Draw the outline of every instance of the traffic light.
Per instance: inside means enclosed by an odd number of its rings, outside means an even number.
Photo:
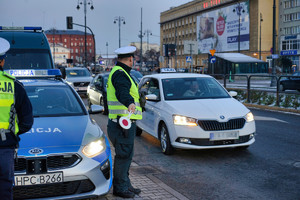
[[[73,21],[71,16],[67,16],[67,29],[73,29]]]

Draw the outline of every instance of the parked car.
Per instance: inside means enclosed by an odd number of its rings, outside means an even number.
[[[109,73],[103,73],[101,74],[97,74],[94,78],[89,86],[88,85],[87,91],[87,95],[88,105],[89,107],[94,104],[95,105],[100,105],[104,107],[104,110],[103,114],[106,115],[108,114],[107,97],[107,93],[106,88],[107,82],[109,75]],[[130,76],[131,74],[131,76],[137,84],[138,84],[143,76],[141,73],[135,70],[131,70]]]
[[[294,77],[290,77],[282,78],[279,83],[279,89],[280,91],[291,90],[298,90],[300,93],[300,71],[296,72],[295,72],[291,75]]]
[[[65,68],[66,72],[66,82],[70,85],[80,94],[86,94],[87,92],[88,85],[89,85],[93,78],[92,75],[87,68],[81,67],[75,67],[71,68]]]
[[[89,111],[86,110],[85,106],[78,93],[62,79],[53,77],[35,79],[28,77],[24,79],[20,79],[25,88],[33,107],[34,123],[32,129],[27,133],[20,135],[21,140],[17,159],[15,160],[14,199],[79,199],[96,197],[108,193],[112,184],[112,162],[111,151],[108,139],[98,125],[91,118],[89,113],[98,113],[104,109],[99,106],[93,105]]]
[[[254,135],[256,131],[255,123],[253,115],[244,105],[232,97],[237,94],[235,91],[229,92],[212,77],[208,75],[193,74],[187,73],[162,73],[143,76],[139,86],[139,92],[145,94],[147,102],[143,114],[143,119],[137,121],[137,135],[140,135],[144,131],[160,140],[161,147],[163,154],[172,154],[174,148],[191,149],[206,149],[235,147],[242,148],[246,148],[255,142]]]

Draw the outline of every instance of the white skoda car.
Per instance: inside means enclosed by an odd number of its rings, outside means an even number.
[[[139,85],[139,91],[145,94],[147,100],[145,110],[143,113],[143,119],[137,121],[137,135],[139,135],[144,131],[152,135],[160,140],[162,152],[165,154],[171,154],[175,148],[190,149],[205,149],[235,147],[246,148],[253,144],[255,140],[254,135],[256,131],[255,123],[253,115],[244,105],[232,97],[236,95],[236,92],[229,92],[212,77],[207,75],[180,73],[167,73],[163,74],[156,74],[144,76]]]

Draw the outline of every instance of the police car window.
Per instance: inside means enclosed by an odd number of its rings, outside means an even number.
[[[64,116],[83,115],[84,112],[80,104],[77,99],[69,88],[65,86],[26,86],[25,88],[33,107],[33,115],[36,117],[60,116]]]
[[[50,55],[48,50],[42,49],[10,49],[7,53],[7,57],[5,61],[5,69],[51,69],[53,68]]]

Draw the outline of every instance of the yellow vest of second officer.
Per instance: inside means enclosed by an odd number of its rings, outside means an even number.
[[[139,120],[142,119],[142,109],[139,102],[139,96],[138,89],[135,83],[130,76],[123,68],[119,66],[115,66],[112,70],[109,76],[107,84],[107,101],[109,113],[109,118],[111,119],[115,119],[119,116],[126,116],[130,113],[128,113],[128,108],[118,101],[118,100],[115,94],[116,91],[112,83],[111,78],[115,71],[120,70],[124,71],[124,72],[129,78],[131,82],[130,95],[134,98],[134,102],[136,106],[136,111],[135,113],[131,115],[130,119],[135,119]]]
[[[11,133],[17,134],[19,130],[17,122],[17,117],[16,112],[14,106],[15,101],[14,98],[15,94],[14,87],[14,82],[15,78],[2,71],[0,71],[0,130],[4,130],[6,132],[13,132]]]

